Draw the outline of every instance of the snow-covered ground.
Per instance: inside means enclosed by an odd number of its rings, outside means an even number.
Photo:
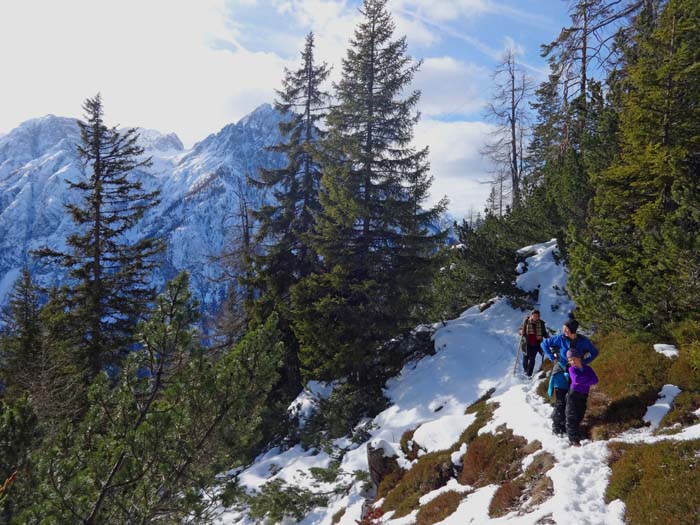
[[[553,481],[554,495],[525,515],[510,514],[493,520],[488,515],[489,503],[497,487],[493,485],[478,489],[466,496],[454,514],[442,521],[441,525],[535,524],[547,516],[556,524],[575,524],[606,525],[623,524],[624,504],[617,500],[607,505],[604,495],[610,472],[607,462],[607,441],[584,441],[581,447],[571,447],[566,439],[557,437],[551,433],[551,408],[536,392],[537,383],[513,372],[518,329],[526,313],[510,306],[506,300],[499,298],[483,313],[475,306],[440,328],[434,336],[437,354],[406,366],[398,376],[388,382],[385,393],[392,405],[373,419],[370,440],[357,446],[341,439],[335,444],[352,449],[342,458],[342,471],[367,470],[367,443],[382,446],[388,453],[397,452],[400,466],[410,469],[411,463],[400,451],[400,438],[407,429],[416,429],[413,440],[427,451],[448,449],[473,420],[473,416],[465,414],[465,409],[491,388],[496,388],[492,398],[500,404],[492,420],[481,432],[492,432],[503,424],[529,441],[539,440],[543,450],[555,456],[556,464],[547,474]],[[555,241],[523,248],[520,253],[529,256],[519,270],[518,285],[525,290],[540,289],[538,308],[550,328],[559,329],[574,306],[564,291],[567,278],[566,268],[557,263]],[[285,451],[271,450],[239,475],[241,484],[252,490],[276,478],[310,488],[309,467],[327,467],[331,459],[325,452],[305,451],[297,446]],[[304,525],[330,525],[334,514],[345,508],[339,525],[354,525],[360,518],[365,497],[359,484],[346,495],[331,502],[327,508],[315,510],[300,523]],[[697,438],[700,433],[700,425],[671,436],[652,436],[653,426],[627,433],[616,440],[634,442]],[[656,426],[679,389],[667,384],[659,403],[650,409],[648,420]],[[249,525],[254,522],[234,511],[223,511],[216,523]],[[467,490],[452,480],[451,484],[421,498],[422,505],[448,489]],[[385,516],[387,525],[409,525],[415,522],[415,513],[393,521],[389,513]],[[306,410],[310,392],[302,393],[301,401]],[[328,393],[314,384],[313,390],[320,395]],[[524,461],[525,467],[533,458],[529,455]]]

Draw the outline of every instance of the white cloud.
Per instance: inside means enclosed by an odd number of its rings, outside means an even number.
[[[201,0],[189,2],[122,0],[118,2],[103,0],[73,0],[69,2],[14,0],[0,4],[0,49],[4,50],[2,94],[0,98],[1,127],[7,131],[26,119],[50,113],[80,117],[82,100],[100,91],[105,102],[107,121],[114,124],[135,125],[177,132],[185,142],[190,144],[249,112],[256,104],[271,100],[286,62],[274,53],[247,51],[238,44],[236,25],[226,25],[224,0]]]
[[[441,0],[437,1],[425,0],[392,0],[392,7],[409,10],[416,12],[423,15],[428,15],[433,19],[439,21],[446,21],[455,19],[464,16],[474,16],[482,14],[489,11],[488,1],[480,0]]]
[[[454,216],[463,217],[472,209],[482,211],[490,190],[490,185],[482,183],[490,179],[488,162],[478,153],[493,127],[485,122],[469,122],[465,121],[447,122],[432,120],[421,120],[415,130],[415,145],[420,146],[430,145],[431,174],[434,178],[429,203],[434,204],[446,194],[450,201],[449,210]]]
[[[414,81],[414,86],[421,90],[422,94],[419,106],[421,113],[426,116],[451,115],[468,115],[479,111],[485,104],[482,93],[489,82],[490,72],[483,67],[463,62],[448,56],[426,58]]]

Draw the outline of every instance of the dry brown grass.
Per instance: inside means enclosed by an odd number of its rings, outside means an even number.
[[[513,511],[518,510],[522,512],[528,512],[523,506],[527,501],[531,506],[538,505],[550,498],[553,493],[552,479],[545,475],[554,465],[555,461],[554,457],[548,453],[539,453],[523,474],[512,480],[505,481],[495,493],[489,507],[489,514],[491,518],[501,517]]]
[[[338,524],[344,515],[347,509],[343,508],[333,514],[332,518],[332,522],[331,522],[333,525]]]

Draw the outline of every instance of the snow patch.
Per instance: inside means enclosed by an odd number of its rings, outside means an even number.
[[[299,422],[299,427],[302,428],[307,420],[315,411],[318,407],[319,403],[322,399],[328,399],[332,392],[335,385],[334,383],[327,383],[315,381],[310,381],[297,397],[290,405],[288,409],[290,415],[297,417]]]
[[[384,457],[389,458],[398,456],[396,449],[390,444],[386,441],[382,439],[375,439],[370,442],[371,449],[379,450],[381,449]]]
[[[681,391],[677,386],[673,385],[667,384],[662,389],[655,404],[649,407],[643,418],[643,420],[649,423],[652,430],[657,429],[662,419],[670,411],[674,399]]]
[[[488,514],[489,505],[498,487],[497,485],[490,485],[481,488],[470,494],[466,498],[459,506],[455,512],[447,518],[439,522],[435,525],[464,525],[468,524],[481,525],[490,521]]]
[[[419,502],[422,507],[439,496],[444,493],[452,491],[460,493],[464,493],[472,491],[474,489],[468,485],[463,485],[459,483],[456,479],[450,479],[446,485],[442,487],[430,492],[419,499]]]
[[[452,453],[451,456],[451,461],[455,466],[462,467],[462,459],[467,450],[467,443],[462,443],[459,450]]]
[[[678,349],[674,345],[664,344],[653,344],[654,348],[656,352],[661,354],[669,358],[677,358],[679,354]]]
[[[473,423],[476,418],[476,414],[467,414],[465,415],[448,415],[423,424],[414,432],[413,441],[428,453],[449,449],[452,445],[456,443],[463,431]]]

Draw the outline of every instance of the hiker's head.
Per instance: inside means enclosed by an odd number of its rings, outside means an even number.
[[[582,353],[578,350],[573,348],[568,350],[566,354],[568,363],[572,366],[579,368],[582,366]]]
[[[530,319],[533,321],[538,321],[540,318],[540,311],[538,310],[533,310],[530,316]]]
[[[563,326],[563,334],[570,339],[574,339],[579,326],[579,322],[574,319],[568,319]]]

